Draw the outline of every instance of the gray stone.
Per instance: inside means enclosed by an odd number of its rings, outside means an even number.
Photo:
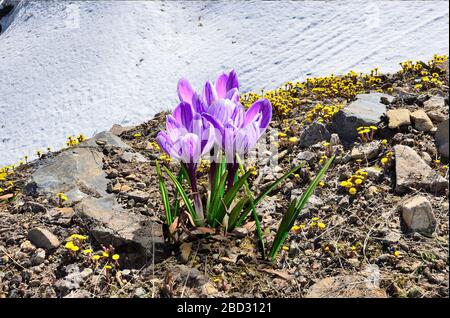
[[[351,156],[353,160],[360,159],[370,160],[376,158],[378,155],[380,150],[381,144],[379,141],[371,141],[373,142],[359,144],[353,148],[351,152]]]
[[[396,185],[395,192],[402,193],[412,189],[422,190],[426,190],[434,192],[440,192],[448,187],[448,183],[446,179],[441,176],[438,172],[429,167],[419,155],[410,147],[402,145],[394,145],[395,159]]]
[[[110,243],[117,249],[125,250],[125,253],[134,254],[135,262],[145,262],[151,260],[154,255],[156,262],[160,261],[164,253],[164,240],[161,225],[145,219],[141,216],[136,215],[126,211],[119,205],[115,201],[113,197],[99,199],[91,198],[85,199],[75,207],[76,213],[85,220],[91,232],[98,241],[107,247]],[[155,250],[153,252],[153,246],[155,246]]]
[[[431,120],[434,124],[439,124],[444,121],[448,118],[448,115],[446,115],[440,111],[436,110],[429,110],[431,111],[426,111],[426,113]]]
[[[414,123],[414,126],[417,130],[427,132],[431,130],[434,126],[431,120],[428,116],[423,109],[420,109],[416,111],[411,113],[411,118]]]
[[[308,151],[303,151],[298,154],[296,158],[299,161],[305,161],[309,163],[311,163],[316,159],[316,155],[314,152]]]
[[[418,195],[412,198],[405,202],[401,205],[403,221],[410,231],[414,232],[418,232],[425,235],[431,235],[435,231],[436,227],[436,219],[434,214],[432,210],[432,206],[426,197]]]
[[[445,157],[449,159],[449,119],[447,119],[439,125],[435,134],[436,145],[440,154]]]
[[[130,192],[127,194],[129,198],[134,200],[136,202],[140,202],[145,203],[149,200],[150,196],[150,194],[146,192],[138,190],[136,190],[131,192]]]
[[[37,227],[32,229],[28,232],[28,239],[37,247],[48,249],[48,250],[57,248],[60,244],[60,243],[57,237],[47,229]]]
[[[192,268],[186,265],[177,265],[173,267],[172,272],[174,279],[182,284],[186,284],[189,287],[198,287],[203,285],[208,282],[208,278],[201,272],[197,268]]]
[[[121,159],[122,161],[127,163],[131,162],[142,163],[148,162],[147,158],[145,158],[142,154],[137,152],[125,151],[121,157]]]
[[[410,120],[410,113],[408,109],[396,109],[392,110],[388,110],[386,113],[388,120],[388,127],[392,129],[395,129],[400,127],[401,126],[406,125],[410,125],[411,121]]]
[[[134,292],[134,296],[140,298],[144,298],[147,293],[147,291],[142,287],[138,287]]]
[[[65,193],[71,202],[77,202],[90,195],[97,196],[101,196],[100,192],[106,191],[107,185],[106,175],[102,168],[103,154],[93,149],[76,147],[68,149],[53,157],[44,159],[37,169],[32,175],[32,179],[25,190],[27,194],[34,195],[30,193],[30,189],[34,190],[39,194],[43,194],[55,197],[57,193],[61,192]],[[33,183],[35,187],[29,186]]]
[[[383,175],[383,171],[380,167],[372,166],[373,167],[368,167],[361,169],[368,173],[368,177],[371,179],[377,180],[378,179]]]
[[[83,145],[98,148],[99,146],[113,148],[117,148],[126,150],[132,148],[124,142],[121,138],[108,131],[104,131],[99,133],[90,139],[86,141]]]
[[[386,105],[381,102],[381,97],[392,98],[392,96],[379,93],[371,93],[369,94],[360,94],[356,96],[356,100],[350,103],[335,115],[333,121],[333,127],[342,139],[350,142],[356,140],[358,136],[357,132],[357,128],[361,126],[373,125],[377,125],[381,120],[386,111]]]
[[[445,105],[445,101],[444,97],[438,96],[432,96],[431,98],[424,102],[424,108],[426,111],[431,110],[439,110],[446,107]]]
[[[37,266],[41,264],[45,261],[46,255],[45,250],[41,248],[38,248],[34,253],[31,258],[31,262],[33,266]]]
[[[334,147],[335,146],[341,145],[341,142],[338,134],[334,133],[332,135],[331,133],[330,142],[330,146]]]
[[[299,139],[299,145],[302,147],[308,147],[313,145],[321,141],[328,140],[330,139],[331,135],[324,124],[316,122],[315,122],[311,124],[312,125],[306,127],[301,133]]]

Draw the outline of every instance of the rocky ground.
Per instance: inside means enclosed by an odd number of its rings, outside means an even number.
[[[267,155],[278,160],[278,168],[269,167],[268,162],[247,162],[255,172],[251,182],[252,189],[261,189],[296,164],[304,167],[258,206],[266,243],[270,246],[280,220],[292,197],[300,195],[328,157],[336,153],[336,160],[298,220],[275,263],[262,259],[257,247],[254,224],[251,220],[242,227],[228,234],[206,228],[193,228],[184,223],[181,229],[170,229],[164,226],[164,216],[154,163],[155,158],[175,169],[177,164],[161,154],[153,138],[164,126],[165,114],[159,114],[153,119],[137,127],[116,126],[85,141],[83,137],[68,139],[68,148],[59,151],[39,153],[39,159],[29,162],[28,157],[18,164],[0,169],[0,297],[448,297],[449,266],[448,261],[449,220],[448,215],[448,58],[436,57],[432,62],[406,62],[399,73],[384,75],[375,70],[369,75],[350,74],[311,79],[304,83],[289,83],[277,90],[264,93],[276,110],[267,138],[276,151]],[[243,98],[244,103],[249,103],[260,95],[252,92]]]

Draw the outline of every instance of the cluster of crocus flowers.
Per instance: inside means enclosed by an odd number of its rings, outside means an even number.
[[[194,203],[197,215],[200,220],[204,219],[202,206],[197,187],[196,173],[202,158],[207,155],[211,156],[210,174],[212,183],[219,158],[222,154],[226,159],[228,174],[228,188],[233,185],[238,167],[237,156],[244,155],[254,148],[268,126],[272,116],[272,107],[268,99],[260,99],[256,101],[247,109],[240,103],[239,82],[234,70],[227,74],[222,72],[213,83],[207,80],[200,94],[195,92],[188,80],[182,78],[178,83],[178,95],[180,102],[166,120],[166,130],[159,133],[156,140],[162,150],[172,158],[179,160],[186,170],[188,174],[194,196]]]

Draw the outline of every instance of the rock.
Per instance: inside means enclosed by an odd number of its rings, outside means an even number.
[[[209,297],[209,296],[213,296],[219,293],[218,292],[218,291],[212,283],[208,282],[207,283],[201,286],[201,293],[206,296]]]
[[[448,182],[438,172],[431,169],[417,153],[410,147],[402,145],[394,145],[396,181],[395,192],[402,193],[412,189],[422,190],[423,189],[434,192],[440,192],[448,187]]]
[[[32,212],[37,213],[43,213],[47,212],[47,211],[46,207],[39,203],[35,202],[27,202],[26,205],[28,209]]]
[[[20,249],[23,251],[27,252],[31,252],[37,249],[36,248],[29,240],[27,240],[25,241],[20,245]]]
[[[366,172],[367,172],[367,176],[371,179],[377,180],[378,179],[383,175],[383,171],[380,167],[374,166],[370,167],[368,167],[361,169]]]
[[[316,159],[316,155],[314,152],[308,151],[303,151],[298,154],[296,158],[298,163],[299,162],[303,161],[306,162],[311,163]]]
[[[112,244],[115,248],[128,253],[130,259],[134,254],[135,262],[140,263],[142,262],[151,261],[153,256],[155,257],[154,261],[157,262],[161,260],[164,253],[164,240],[161,225],[148,220],[144,221],[143,217],[131,213],[126,211],[119,205],[115,201],[113,197],[99,199],[91,198],[85,199],[75,207],[76,213],[87,222],[86,224],[96,239],[105,246]],[[153,245],[156,247],[153,252]]]
[[[135,202],[139,202],[146,203],[150,198],[150,194],[146,192],[138,190],[137,190],[130,192],[127,194],[129,199],[133,199]]]
[[[426,113],[431,120],[434,124],[439,124],[444,121],[448,118],[448,115],[446,115],[439,111],[435,110],[430,110],[432,111],[426,111]]]
[[[298,255],[301,252],[300,247],[298,243],[294,241],[291,241],[289,247],[289,255],[290,257],[294,257]]]
[[[388,127],[391,129],[395,129],[400,127],[401,126],[406,125],[410,125],[411,124],[410,117],[410,113],[408,109],[395,109],[393,110],[388,110],[386,113],[388,120]]]
[[[31,258],[31,262],[33,266],[37,266],[41,264],[45,261],[46,254],[44,249],[40,248],[38,248],[34,253]]]
[[[421,152],[421,158],[429,165],[431,164],[433,160],[432,159],[430,155],[426,152]]]
[[[425,111],[421,109],[411,113],[411,118],[414,123],[415,128],[418,130],[426,132],[430,131],[434,126],[431,120],[425,112]]]
[[[435,134],[436,145],[440,154],[445,157],[449,159],[449,119],[447,119],[439,125]]]
[[[426,111],[431,110],[438,110],[446,107],[445,102],[445,98],[440,96],[432,96],[431,98],[424,102],[424,108]]]
[[[132,128],[128,127],[124,127],[118,124],[114,124],[109,131],[111,133],[117,136],[119,136],[123,133],[128,131]]]
[[[185,265],[177,265],[173,267],[172,272],[174,279],[182,284],[185,284],[189,287],[200,287],[208,282],[208,278],[197,269],[189,267]]]
[[[381,102],[381,98],[384,97],[391,99],[393,96],[377,93],[372,93],[368,94],[358,94],[355,101],[352,102],[342,109],[334,116],[333,123],[333,127],[341,138],[349,142],[356,141],[358,136],[357,132],[357,128],[361,126],[376,125],[381,121],[382,117],[386,112],[386,105]]]
[[[331,133],[330,142],[330,146],[332,147],[336,146],[341,145],[341,142],[338,134],[334,133],[332,135]]]
[[[380,141],[371,141],[373,142],[359,144],[353,148],[351,152],[351,156],[353,160],[362,159],[369,160],[373,159],[377,157],[380,150],[381,145]]]
[[[142,287],[138,287],[134,292],[134,296],[138,298],[144,298],[147,293],[147,291]]]
[[[98,146],[112,148],[117,148],[125,150],[130,149],[132,148],[126,144],[121,138],[108,131],[104,131],[99,133],[92,138],[86,141],[85,144],[87,146],[98,148]]]
[[[68,274],[64,278],[60,279],[55,283],[55,287],[62,295],[66,295],[68,293],[73,290],[78,290],[85,280],[93,275],[93,270],[89,268],[85,268],[81,273],[77,265],[65,270]]]
[[[299,139],[299,143],[300,147],[308,147],[313,145],[321,141],[328,140],[330,139],[331,135],[330,133],[324,124],[316,122],[315,122],[308,126],[301,132]]]
[[[146,158],[140,153],[136,152],[136,153],[129,151],[125,151],[121,157],[121,160],[126,163],[133,162],[139,163],[143,163],[148,162],[147,158]]]
[[[192,243],[185,242],[180,245],[180,252],[181,250],[180,257],[180,261],[183,263],[187,263],[189,260],[190,255],[192,251]]]
[[[75,213],[73,208],[55,208],[48,211],[47,215],[51,222],[55,224],[64,225],[68,225],[70,224]]]
[[[41,161],[39,166],[33,174],[31,180],[25,188],[26,194],[31,195],[41,194],[55,197],[57,193],[63,192],[67,195],[70,201],[75,202],[79,201],[88,196],[101,196],[101,192],[106,191],[107,185],[106,175],[102,168],[103,154],[95,150],[76,147],[62,152],[56,156],[47,158]]]
[[[60,244],[60,243],[57,237],[47,229],[37,227],[35,228],[34,228],[28,232],[28,238],[35,246],[47,249],[49,250],[57,248]]]
[[[371,199],[372,198],[377,194],[378,194],[379,190],[377,187],[372,185],[373,186],[370,186],[367,190],[365,194],[365,198],[367,199]]]
[[[349,275],[343,276],[328,277],[323,279],[311,286],[305,296],[305,298],[387,298],[385,291],[371,283],[369,279],[358,275]]]
[[[418,195],[408,200],[401,205],[402,215],[403,220],[408,229],[412,232],[418,232],[424,235],[431,235],[435,231],[436,225],[436,219],[434,214],[432,210],[432,206],[426,197]]]
[[[404,103],[408,105],[412,105],[416,103],[418,99],[418,97],[417,95],[407,91],[407,90],[401,87],[396,87],[395,89],[394,87],[394,92],[398,94],[400,98]]]

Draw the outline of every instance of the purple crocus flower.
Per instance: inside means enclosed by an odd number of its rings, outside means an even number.
[[[238,102],[240,97],[239,92],[239,82],[235,71],[233,69],[229,74],[223,73],[218,76],[214,84],[209,81],[206,82],[202,91],[201,95],[196,94],[188,80],[183,78],[179,80],[177,89],[180,102],[185,102],[191,104],[196,112],[202,113],[206,111],[208,106],[209,106],[221,99],[228,99],[234,102]]]
[[[256,144],[265,131],[272,117],[272,107],[270,103],[267,99],[261,99],[257,101],[246,111],[240,103],[225,99],[221,99],[210,106],[204,116],[213,124],[216,129],[216,142],[224,151],[229,172],[228,179],[228,187],[232,186],[238,166],[236,159],[236,154],[243,155],[249,152]]]
[[[202,156],[209,152],[214,144],[215,139],[214,126],[200,114],[194,111],[193,106],[185,102],[181,102],[175,109],[172,114],[167,116],[166,123],[166,130],[159,133],[156,139],[162,150],[168,154],[172,158],[180,160],[185,167],[188,173],[194,195],[194,203],[198,217],[202,222],[204,218],[201,200],[197,188],[196,172],[199,161]]]

